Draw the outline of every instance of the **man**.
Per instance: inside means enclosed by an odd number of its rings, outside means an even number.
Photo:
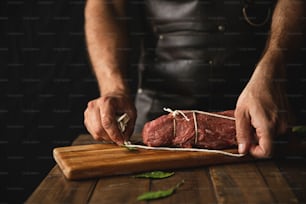
[[[160,110],[164,107],[179,109],[197,109],[215,111],[224,109],[235,108],[236,126],[239,153],[249,153],[256,157],[271,157],[273,137],[286,132],[288,121],[287,101],[283,83],[286,77],[286,63],[291,53],[297,48],[303,27],[301,22],[305,12],[305,2],[301,0],[279,0],[273,3],[265,1],[211,1],[189,0],[185,1],[153,0],[136,1],[128,3],[140,6],[143,10],[143,27],[142,52],[139,69],[140,75],[136,98],[137,114],[125,78],[128,66],[129,30],[127,8],[128,0],[103,1],[99,0],[88,0],[85,9],[85,27],[88,50],[92,65],[98,81],[101,97],[89,102],[84,115],[84,122],[88,130],[96,140],[110,140],[120,144],[131,136],[136,122],[136,131],[140,130],[143,123],[158,116]],[[117,126],[116,117],[123,113],[127,113],[130,119],[126,130],[122,135]]]

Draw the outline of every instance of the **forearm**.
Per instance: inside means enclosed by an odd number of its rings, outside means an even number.
[[[302,41],[305,24],[304,20],[305,12],[305,0],[279,0],[275,8],[272,18],[271,28],[269,40],[267,42],[267,46],[262,58],[259,63],[257,68],[264,70],[260,70],[265,76],[269,78],[274,76],[276,72],[280,75],[284,75],[285,69],[285,64],[289,58],[293,56],[297,52],[298,48]]]
[[[114,92],[127,93],[127,88],[124,81],[124,72],[127,65],[127,57],[124,51],[128,44],[126,25],[124,20],[125,14],[125,0],[115,0],[111,1],[95,0],[88,0],[85,9],[85,30],[87,46],[88,51],[92,66],[96,76],[101,94],[106,94]]]

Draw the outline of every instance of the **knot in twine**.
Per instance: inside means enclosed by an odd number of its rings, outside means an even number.
[[[190,120],[183,111],[179,110],[173,110],[169,108],[163,108],[163,110],[167,112],[172,113],[172,116],[175,117],[178,115],[182,115],[185,119],[186,121],[190,121]]]

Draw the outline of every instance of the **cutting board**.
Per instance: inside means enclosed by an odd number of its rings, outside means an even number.
[[[194,167],[214,164],[229,163],[248,161],[252,159],[251,157],[247,156],[237,158],[216,153],[196,152],[189,152],[157,150],[149,150],[139,149],[132,151],[125,148],[112,144],[91,144],[89,145],[85,145],[62,147],[55,148],[53,152],[53,156],[67,179],[74,180],[89,178],[99,177],[123,174],[129,174],[133,173],[157,170],[172,170],[180,168]],[[224,150],[232,153],[237,153],[237,149],[230,149],[228,150]]]

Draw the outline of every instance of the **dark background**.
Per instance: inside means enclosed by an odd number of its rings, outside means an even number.
[[[0,172],[0,203],[19,203],[24,201],[46,175],[55,163],[52,157],[52,151],[54,147],[70,145],[73,139],[82,133],[86,133],[83,123],[83,112],[89,100],[98,97],[98,92],[96,82],[89,65],[85,46],[83,26],[84,20],[84,9],[85,1],[81,0],[8,0],[0,2],[0,151],[1,155]],[[305,105],[305,68],[306,46],[302,46],[300,59],[287,65],[294,80],[290,80],[290,98],[299,118],[298,123],[305,123],[304,119],[306,114]]]
[[[1,153],[0,174],[0,183],[1,189],[0,202],[19,203],[25,200],[55,163],[52,157],[52,151],[54,147],[70,145],[72,140],[79,134],[86,132],[83,123],[83,112],[89,100],[98,96],[98,92],[95,79],[88,64],[83,30],[85,1],[79,0],[41,0],[37,1],[23,0],[10,0],[0,2],[0,108],[0,149]]]

